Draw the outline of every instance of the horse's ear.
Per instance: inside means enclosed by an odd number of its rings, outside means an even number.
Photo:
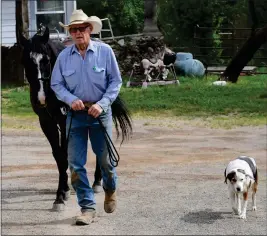
[[[42,41],[45,45],[48,41],[49,39],[49,29],[50,28],[46,27],[42,37]]]
[[[18,41],[20,42],[18,42],[20,45],[24,47],[27,46],[28,42],[28,41],[24,36],[20,30],[18,33]]]

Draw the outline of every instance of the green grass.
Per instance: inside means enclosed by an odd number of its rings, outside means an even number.
[[[19,87],[15,87],[11,86],[12,87],[6,87],[2,88],[2,114],[7,115],[18,117],[24,116],[32,116],[36,114],[34,114],[30,104],[29,90],[28,86]]]
[[[250,116],[259,116],[267,114],[267,98],[262,95],[267,95],[267,76],[251,76],[249,77],[240,77],[238,83],[234,84],[227,84],[227,86],[215,86],[211,84],[216,78],[201,79],[179,78],[181,85],[158,86],[148,87],[148,89],[132,88],[128,88],[122,89],[122,97],[126,100],[132,112],[153,115],[164,114],[176,116],[192,116],[190,117],[202,116],[227,115],[232,114]]]
[[[210,77],[201,79],[180,77],[180,85],[156,86],[150,86],[146,89],[136,88],[126,88],[124,85],[121,90],[121,96],[127,103],[130,110],[134,116],[141,117],[151,117],[159,120],[163,118],[181,119],[189,121],[197,120],[201,120],[203,124],[209,124],[215,127],[228,127],[244,125],[255,125],[266,124],[267,110],[267,75],[256,75],[254,76],[240,77],[237,84],[228,83],[227,86],[215,86],[211,84],[218,77]],[[29,93],[29,88],[26,86],[17,88],[2,88],[2,114],[15,117],[35,116],[30,106]]]

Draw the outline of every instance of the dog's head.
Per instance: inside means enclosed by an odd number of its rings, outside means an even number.
[[[226,184],[228,179],[229,181],[232,186],[234,191],[242,193],[242,192],[247,191],[247,188],[251,187],[249,186],[251,182],[244,170],[240,169],[235,170],[237,171],[233,171],[229,173],[228,173],[227,177],[225,174],[225,182]]]

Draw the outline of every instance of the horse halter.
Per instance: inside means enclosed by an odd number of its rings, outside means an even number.
[[[47,65],[49,66],[49,70],[48,74],[50,75],[46,76],[43,76],[43,73],[40,74],[42,74],[41,78],[38,78],[38,81],[42,81],[44,90],[45,91],[47,87],[50,87],[51,71],[51,63],[49,59]],[[45,101],[45,104],[38,105],[42,108],[47,108],[47,101]],[[49,113],[48,110],[47,112]]]
[[[51,68],[51,64],[50,60],[48,60],[49,70],[49,75],[47,77],[43,76],[40,78],[37,79],[40,80],[44,82],[48,82],[51,78],[52,71]]]

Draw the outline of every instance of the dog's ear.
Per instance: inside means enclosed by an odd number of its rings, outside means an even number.
[[[228,174],[225,179],[225,183],[227,183],[227,179],[230,181],[235,177],[236,173],[237,172],[233,171],[229,173]]]
[[[227,184],[226,169],[225,168],[224,175],[225,179],[224,183],[226,183]]]

